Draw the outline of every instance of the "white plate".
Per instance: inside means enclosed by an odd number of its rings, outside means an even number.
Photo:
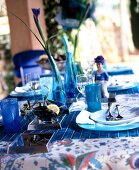
[[[78,124],[78,126],[84,129],[98,131],[117,131],[130,130],[136,128],[138,128],[139,126],[139,122],[135,122],[133,123],[128,124],[116,125],[105,125],[97,123],[93,125],[91,124]]]
[[[125,123],[129,123],[138,119],[139,121],[139,107],[133,108],[132,108],[125,106],[126,107],[122,106],[119,110],[120,113],[123,117],[123,119],[115,121],[108,121],[107,122],[106,117],[108,114],[108,110],[102,110],[95,112],[91,114],[90,113],[90,118],[96,122],[101,124],[108,125],[117,125]],[[114,110],[112,111],[111,112],[114,117],[116,117],[117,116],[117,112]]]
[[[108,86],[108,90],[110,91],[117,90],[124,90],[136,87],[138,85],[134,83],[125,83],[122,85],[114,85],[110,86],[112,85]]]
[[[122,88],[124,86],[122,85],[118,85],[120,84],[116,85],[109,85],[108,88]]]

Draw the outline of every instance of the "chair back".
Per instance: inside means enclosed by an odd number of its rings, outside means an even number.
[[[21,78],[22,82],[22,85],[26,84],[25,83],[25,76],[27,73],[36,72],[40,75],[45,71],[39,66],[41,65],[38,65],[36,61],[38,60],[41,55],[45,54],[45,51],[43,50],[27,50],[29,51],[25,51],[15,54],[13,57],[14,69],[14,73],[17,78]]]

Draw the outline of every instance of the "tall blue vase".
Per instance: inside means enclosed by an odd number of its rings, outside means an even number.
[[[76,71],[76,75],[79,74],[77,75],[81,74],[84,74],[83,70],[81,66],[81,63],[80,62],[76,62],[75,65]]]
[[[64,34],[63,33],[62,39],[66,52],[66,64],[65,68],[64,83],[65,91],[67,99],[70,98],[75,98],[77,94],[76,81],[76,68],[73,57],[73,53],[72,53],[69,45],[67,36]]]
[[[73,68],[72,61],[72,53],[68,52],[66,54],[66,64],[65,71],[64,80],[64,84],[66,96],[68,98],[75,98],[76,96],[77,90],[76,85],[76,81]]]
[[[53,77],[52,84],[52,100],[65,104],[66,100],[66,96],[63,83],[61,79],[61,76],[58,68],[53,58],[51,56],[50,60],[51,59],[50,63],[52,72],[52,79]]]
[[[63,82],[59,82],[57,81],[55,76],[53,76],[52,91],[52,98],[53,100],[58,102],[61,103],[65,104],[66,102],[66,95],[64,89],[63,84],[60,84]]]

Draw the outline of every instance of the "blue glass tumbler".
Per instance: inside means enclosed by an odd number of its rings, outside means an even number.
[[[9,98],[1,100],[0,104],[1,106],[2,117],[3,119],[4,131],[7,133],[13,133],[20,132],[21,128],[20,123],[19,111],[18,100],[15,98]]]
[[[97,84],[95,83],[93,84],[89,84],[85,86],[85,92],[86,98],[87,108],[89,109],[86,109],[90,112],[95,112],[101,110],[101,84]]]

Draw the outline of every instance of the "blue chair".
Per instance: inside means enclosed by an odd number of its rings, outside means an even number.
[[[42,73],[43,75],[44,71],[36,62],[39,58],[41,55],[46,54],[44,50],[27,50],[29,51],[25,51],[15,54],[13,57],[14,69],[14,73],[16,78],[21,79],[20,85],[24,85],[25,83],[25,75],[30,72],[36,72],[41,75]]]

